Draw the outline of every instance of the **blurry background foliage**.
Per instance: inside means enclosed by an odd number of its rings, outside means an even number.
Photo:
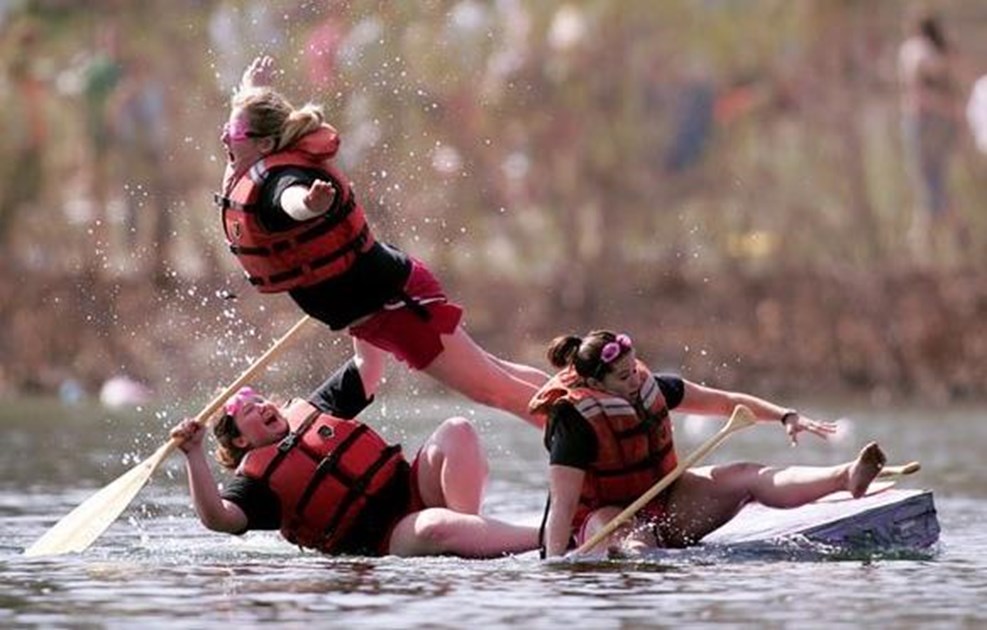
[[[965,132],[949,178],[954,204],[970,225],[970,248],[914,251],[906,239],[915,202],[901,148],[896,58],[907,4],[896,0],[489,0],[399,2],[287,0],[5,0],[0,6],[3,63],[0,128],[0,254],[7,277],[0,292],[0,392],[51,391],[71,377],[88,389],[114,373],[132,373],[165,393],[177,391],[261,348],[299,315],[286,299],[258,297],[244,282],[225,246],[211,198],[226,161],[218,136],[230,92],[250,58],[269,52],[286,72],[278,85],[295,103],[320,102],[343,137],[341,160],[380,235],[430,262],[453,297],[467,307],[467,326],[490,350],[544,366],[543,349],[554,335],[600,327],[627,329],[653,364],[721,385],[803,391],[862,391],[877,398],[918,393],[942,400],[987,394],[985,251],[986,162]],[[962,59],[963,90],[987,67],[987,2],[946,0],[935,4]],[[345,355],[346,343],[325,335],[329,347]]]

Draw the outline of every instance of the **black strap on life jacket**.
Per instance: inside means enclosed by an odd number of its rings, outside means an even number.
[[[364,226],[360,233],[350,242],[336,250],[324,256],[315,259],[304,265],[265,277],[255,276],[249,276],[247,281],[256,286],[262,286],[281,283],[303,275],[307,269],[315,270],[332,263],[342,257],[354,252],[358,252],[363,249],[370,236],[369,226]],[[237,249],[242,253],[248,250],[255,254],[264,249],[266,256],[267,248],[236,248],[231,246],[231,251]]]
[[[351,195],[337,208],[331,208],[325,213],[308,221],[313,221],[313,225],[296,236],[285,238],[275,242],[269,247],[246,247],[230,244],[229,248],[232,253],[239,255],[266,256],[284,251],[313,240],[336,228],[341,223],[355,210],[356,204]],[[231,208],[235,202],[229,202]]]
[[[370,428],[366,425],[360,423],[349,435],[321,460],[300,497],[296,507],[296,515],[300,516],[325,477],[332,473],[336,473],[339,461],[345,452],[349,450],[358,439]]]
[[[312,425],[322,412],[315,410],[305,418],[296,431],[291,432],[280,441],[277,448],[278,451],[268,464],[262,476],[262,480],[267,483],[274,472],[288,454],[292,450],[296,447],[300,438]]]
[[[539,550],[539,555],[540,559],[546,559],[547,551],[545,540],[545,532],[551,504],[551,494],[547,497],[543,516],[539,528],[538,540]]]
[[[332,518],[323,531],[324,544],[329,545],[335,542],[336,532],[343,518],[358,499],[368,495],[367,488],[379,471],[401,451],[400,445],[390,445],[383,449],[376,461],[359,477],[349,481],[347,493],[339,503]]]

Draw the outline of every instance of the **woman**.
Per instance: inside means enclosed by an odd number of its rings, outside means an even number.
[[[382,368],[376,352],[365,356],[366,344],[356,342],[356,355],[305,400],[294,400],[280,407],[246,387],[231,398],[213,432],[219,444],[215,456],[224,467],[235,470],[237,475],[219,491],[203,451],[204,427],[187,418],[170,433],[181,441],[180,448],[186,454],[190,491],[201,522],[211,530],[240,535],[250,530],[280,530],[288,541],[329,554],[392,555],[408,556],[448,554],[470,557],[489,557],[537,548],[538,528],[513,525],[479,515],[488,466],[476,432],[469,420],[449,418],[427,439],[410,465],[401,454],[400,445],[389,445],[365,424],[351,420],[371,402]]]
[[[693,414],[727,416],[738,403],[747,406],[759,420],[780,421],[794,444],[803,430],[824,438],[837,430],[834,424],[812,420],[795,411],[747,394],[717,390],[670,375],[654,375],[636,357],[632,342],[627,335],[597,330],[582,338],[570,335],[554,339],[547,357],[560,371],[531,400],[531,411],[548,415],[545,444],[550,452],[550,498],[543,529],[543,552],[550,557],[564,554],[572,545],[581,545],[677,465],[669,411],[674,409]],[[847,490],[855,497],[861,497],[886,460],[878,445],[869,443],[853,462],[831,467],[769,467],[753,463],[734,463],[689,469],[637,514],[631,524],[612,535],[611,544],[626,553],[649,547],[680,547],[693,544],[734,517],[745,504],[753,500],[773,507],[794,508],[836,491]]]
[[[935,245],[935,238],[946,226],[960,245],[966,234],[964,222],[952,206],[949,191],[949,163],[957,146],[956,142],[962,114],[960,85],[956,70],[957,61],[938,15],[917,9],[908,13],[908,36],[900,46],[898,58],[899,77],[901,86],[902,129],[905,152],[917,195],[923,207],[914,212],[910,236],[921,253]]]
[[[543,420],[527,413],[527,401],[548,377],[540,370],[498,359],[481,349],[461,327],[462,307],[448,301],[439,282],[420,261],[385,243],[376,241],[346,176],[332,164],[340,143],[336,131],[324,121],[322,110],[311,103],[297,110],[269,85],[275,68],[270,57],[259,57],[246,69],[221,138],[228,154],[222,194],[216,196],[222,211],[227,240],[251,281],[262,292],[287,292],[302,310],[336,330],[348,329],[350,334],[403,361],[478,402],[509,411],[540,428]]]

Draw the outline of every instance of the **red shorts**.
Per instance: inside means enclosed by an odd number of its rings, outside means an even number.
[[[388,304],[381,310],[371,315],[369,319],[349,328],[349,333],[393,355],[398,359],[407,363],[412,368],[420,370],[426,368],[443,350],[441,335],[454,333],[461,319],[464,310],[458,305],[448,301],[439,282],[421,262],[413,259],[412,271],[403,291],[410,297],[418,300],[428,314],[427,320],[414,309],[400,301]]]

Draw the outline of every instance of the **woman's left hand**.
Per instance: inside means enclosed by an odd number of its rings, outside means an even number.
[[[795,412],[787,415],[784,421],[784,426],[787,434],[793,446],[797,446],[798,440],[797,436],[800,432],[805,431],[825,439],[836,433],[838,429],[838,425],[832,422],[824,421],[817,421]]]

